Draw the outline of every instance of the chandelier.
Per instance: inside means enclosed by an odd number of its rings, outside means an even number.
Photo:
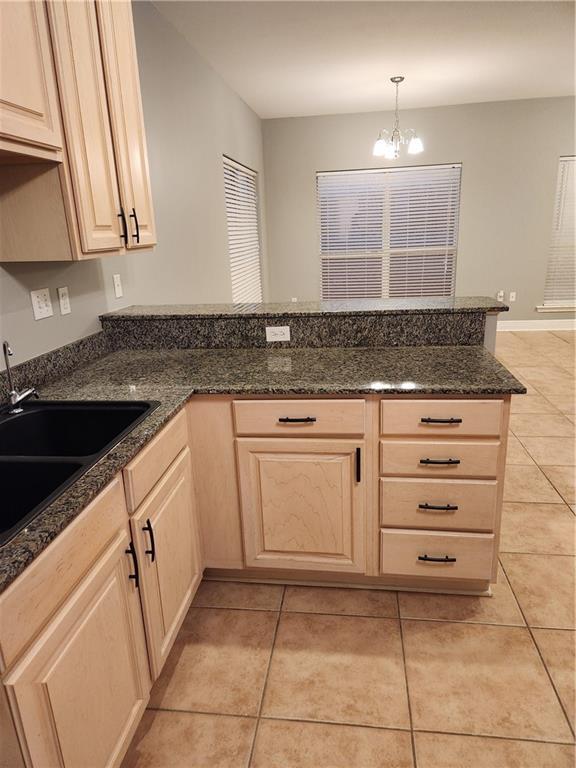
[[[417,135],[414,129],[401,130],[399,126],[399,117],[398,96],[399,84],[403,82],[405,78],[402,76],[396,76],[389,78],[396,88],[394,125],[391,132],[384,129],[380,131],[378,138],[374,145],[373,152],[373,156],[381,156],[389,160],[397,159],[400,154],[400,146],[404,144],[408,145],[407,150],[408,154],[418,154],[424,150],[422,141]]]

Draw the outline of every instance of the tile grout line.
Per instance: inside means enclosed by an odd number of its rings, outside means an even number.
[[[256,719],[256,723],[250,751],[246,763],[246,768],[250,768],[252,762],[258,734],[265,693],[266,691],[275,645],[286,592],[286,587],[284,584],[277,615],[269,658],[263,685]]]
[[[409,733],[411,729],[395,726],[376,725],[364,723],[344,722],[318,719],[316,720],[299,716],[290,717],[283,715],[276,715],[272,716],[261,716],[260,719],[267,721],[300,722],[314,725],[315,724],[386,731],[402,733]],[[493,734],[482,734],[465,731],[448,731],[437,729],[415,728],[414,733],[427,733],[491,739],[497,739],[505,741],[519,741],[529,743],[537,743],[570,746],[574,746],[574,741],[553,741],[541,739],[512,736],[505,736]],[[231,713],[222,713],[203,710],[185,709],[171,709],[163,707],[149,707],[148,711],[183,714],[194,714],[218,717],[235,718],[250,720],[256,720],[257,716]]]
[[[519,600],[514,589],[511,581],[501,560],[500,563],[523,618],[526,623],[526,628],[530,635],[533,644],[541,661],[565,718],[573,738],[575,737],[575,732],[570,719],[565,708],[544,658],[533,633],[532,628],[528,622]]]
[[[396,598],[398,614],[398,618],[402,655],[402,659],[406,692],[409,718],[412,756],[414,768],[417,768],[417,762],[415,737],[411,704],[407,670],[406,663],[406,659],[403,630],[399,598],[399,592],[396,592]]]

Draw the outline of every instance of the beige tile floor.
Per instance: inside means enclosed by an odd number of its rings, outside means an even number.
[[[497,357],[529,386],[529,395],[513,397],[509,454],[503,514],[500,574],[491,598],[321,588],[203,582],[162,675],[154,686],[149,707],[124,762],[124,768],[409,768],[568,768],[574,764],[574,655],[576,628],[574,616],[575,491],[574,474],[574,332],[518,333],[498,333]]]

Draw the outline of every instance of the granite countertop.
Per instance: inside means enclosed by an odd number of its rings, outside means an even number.
[[[121,319],[126,318],[153,319],[173,317],[201,317],[210,316],[217,318],[237,316],[246,317],[270,317],[287,315],[300,316],[320,316],[332,313],[343,315],[376,315],[406,313],[422,314],[427,313],[498,312],[508,311],[509,307],[503,303],[489,297],[428,297],[407,299],[365,299],[304,302],[235,304],[161,305],[136,305],[101,315],[101,318]]]
[[[0,593],[4,590],[129,462],[193,394],[237,394],[268,395],[272,394],[341,395],[393,394],[466,395],[476,396],[524,393],[526,389],[483,347],[420,347],[300,349],[263,349],[123,350],[110,353],[41,388],[42,399],[91,400],[159,400],[161,405],[10,541],[0,548]]]

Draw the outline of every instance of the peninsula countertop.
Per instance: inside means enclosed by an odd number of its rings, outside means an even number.
[[[194,394],[281,395],[362,395],[499,396],[524,393],[525,389],[485,348],[477,346],[457,347],[432,347],[264,349],[119,350],[81,366],[64,377],[41,387],[41,398],[57,400],[159,400],[160,406],[12,539],[0,548],[0,592],[7,588],[48,545],[139,452]]]

